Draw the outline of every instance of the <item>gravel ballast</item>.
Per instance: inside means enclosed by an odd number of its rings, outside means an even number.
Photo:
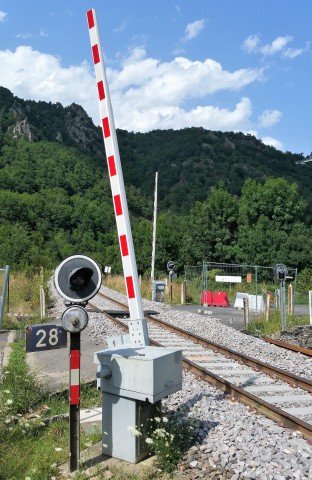
[[[197,434],[196,444],[185,454],[175,473],[175,478],[196,479],[204,478],[211,479],[248,479],[271,480],[312,479],[312,448],[300,433],[279,427],[272,421],[261,415],[249,412],[246,406],[238,402],[232,402],[220,391],[206,383],[195,378],[193,374],[183,372],[183,389],[163,400],[163,407],[169,410],[181,410],[197,419],[200,427]],[[232,349],[271,364],[300,376],[311,379],[312,367],[311,359],[295,352],[287,351],[256,338],[244,334],[224,325],[215,318],[174,309],[167,305],[143,300],[143,308],[159,311],[161,319],[213,341],[227,346]],[[101,314],[89,313],[89,335],[101,349],[105,348],[107,336],[119,335],[122,330],[108,322],[100,321]],[[49,315],[58,317],[64,308],[62,300],[55,293],[51,284],[52,297],[54,295],[54,306]],[[125,296],[102,286],[102,292],[117,300],[127,303]],[[104,307],[102,298],[96,296],[91,302],[101,308],[117,308],[108,304]]]

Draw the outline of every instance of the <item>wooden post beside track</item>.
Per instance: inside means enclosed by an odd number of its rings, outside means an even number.
[[[246,329],[248,327],[249,323],[249,302],[248,298],[243,298],[244,317],[244,328]]]

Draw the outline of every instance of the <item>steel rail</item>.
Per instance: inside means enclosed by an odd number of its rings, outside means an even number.
[[[285,349],[292,350],[305,355],[312,356],[312,349],[307,348],[297,345],[286,342],[267,336],[263,336],[262,339],[268,343],[270,343],[283,348]]]
[[[181,328],[168,323],[163,320],[154,318],[149,315],[145,315],[146,318],[156,324],[161,325],[172,332],[179,334],[203,346],[234,360],[251,367],[257,371],[261,371],[269,375],[280,379],[288,383],[292,386],[297,387],[312,393],[312,381],[293,374],[261,361],[253,358],[241,353],[239,353],[227,347],[218,344]],[[116,301],[105,295],[100,293],[101,296],[125,309],[127,309],[126,305],[118,301]]]
[[[312,441],[312,425],[296,417],[252,394],[232,383],[211,372],[205,368],[184,357],[183,358],[183,366],[198,377],[219,389],[228,395],[229,400],[234,401],[238,400],[249,407],[250,411],[254,411],[264,415],[272,420],[282,427],[284,427],[301,432],[304,437],[311,443]],[[233,359],[249,359],[253,361],[253,365],[259,362],[245,355],[241,355],[231,350],[192,334],[178,327],[174,327],[171,331],[184,336],[185,331],[187,334],[187,338],[193,340],[199,338],[201,346],[206,346],[205,342],[219,348],[213,351],[224,354],[227,352],[232,352],[236,355]],[[278,369],[262,362],[260,363],[267,367],[267,370],[263,372],[272,375],[272,367],[275,377],[280,378],[278,374],[280,372],[289,380],[282,379],[293,385],[299,380],[303,381],[305,388],[301,387],[305,390],[311,391],[311,382],[292,374]],[[127,326],[124,321],[118,319],[103,310],[95,307],[96,310],[106,315],[112,321],[123,329],[127,331]],[[165,327],[172,326],[166,322],[146,316],[153,321]],[[126,306],[120,302],[116,301],[101,293],[101,296],[114,303],[125,308]],[[151,344],[157,346],[162,346],[162,344],[154,340],[150,339]]]

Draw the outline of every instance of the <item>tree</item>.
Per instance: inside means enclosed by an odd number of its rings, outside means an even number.
[[[238,211],[238,199],[220,187],[210,192],[206,201],[201,203],[197,202],[191,211],[189,217],[188,228],[185,234],[185,239],[184,252],[186,263],[191,264],[196,264],[205,260],[220,262],[234,261],[236,256],[237,221]]]
[[[307,202],[299,195],[298,186],[294,183],[290,184],[284,179],[279,178],[275,179],[270,178],[263,185],[250,179],[245,183],[239,205],[238,236],[239,260],[249,263],[267,266],[282,262],[292,266],[300,265],[305,261],[309,261],[308,253],[303,246],[305,237],[306,244],[310,244],[311,232],[305,224]]]

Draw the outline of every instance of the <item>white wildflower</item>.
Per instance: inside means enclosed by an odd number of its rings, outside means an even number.
[[[156,417],[154,418],[155,422],[159,423],[161,420],[161,418],[160,417]]]
[[[163,423],[167,423],[168,422],[168,418],[167,417],[163,417],[162,419]]]
[[[9,399],[6,401],[7,406],[8,405],[12,405],[13,404],[13,400]]]
[[[153,439],[148,437],[149,438],[146,438],[145,442],[148,444],[152,444],[153,443]]]
[[[62,451],[63,449],[60,447],[55,447],[55,451],[58,452]]]
[[[130,426],[126,429],[134,436],[139,436],[143,434],[139,431],[139,430],[132,426]]]
[[[104,443],[103,442],[103,447],[106,448],[108,447],[108,445]]]
[[[4,390],[4,393],[8,394],[12,393],[8,390]]]

